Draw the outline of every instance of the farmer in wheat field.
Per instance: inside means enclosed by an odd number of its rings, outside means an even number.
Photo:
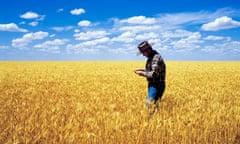
[[[138,46],[139,54],[141,54],[147,58],[145,69],[135,69],[134,72],[140,76],[146,77],[148,84],[148,94],[146,102],[146,105],[148,109],[151,113],[154,113],[158,108],[158,102],[160,101],[165,89],[165,78],[166,68],[165,63],[162,57],[157,51],[153,49],[151,44],[146,41],[142,41]]]

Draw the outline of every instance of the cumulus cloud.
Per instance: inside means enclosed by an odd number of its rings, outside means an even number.
[[[189,25],[200,24],[206,23],[223,15],[230,16],[238,16],[237,12],[229,8],[223,8],[218,10],[214,12],[205,11],[193,12],[174,13],[169,14],[169,13],[158,15],[160,16],[156,17],[157,22],[163,26],[165,30],[166,29],[171,29],[182,28]]]
[[[76,40],[87,40],[92,39],[95,38],[93,39],[100,38],[104,37],[109,34],[105,31],[100,30],[98,31],[89,31],[85,32],[75,33],[74,36]]]
[[[153,39],[158,39],[159,38],[159,34],[152,32],[148,32],[150,33],[146,33],[140,34],[136,36],[136,40],[140,40]]]
[[[76,33],[80,32],[80,30],[78,29],[74,29],[75,34]]]
[[[51,37],[51,38],[56,36],[56,34],[52,34],[48,36]]]
[[[110,42],[110,39],[108,37],[105,37],[101,38],[88,41],[83,42],[78,44],[72,45],[74,44],[68,44],[66,49],[67,49],[68,54],[69,53],[73,53],[72,52],[76,54],[95,54],[99,52],[99,49],[101,49],[105,48],[105,45]],[[104,47],[103,45],[104,43]]]
[[[64,27],[53,27],[50,29],[57,31],[57,32],[66,31],[70,30],[74,28],[73,26],[66,26]]]
[[[34,45],[34,48],[36,48],[42,51],[48,51],[56,53],[60,52],[59,49],[60,51],[60,46],[63,45],[64,45],[70,40],[66,39],[56,39],[51,41],[47,41],[45,42],[40,44]]]
[[[129,32],[130,31],[126,32],[125,32],[120,35],[116,37],[112,38],[112,41],[120,42],[129,43],[133,42],[135,39],[135,33]]]
[[[216,36],[210,35],[206,37],[203,39],[208,40],[215,40],[213,41],[217,40],[221,40],[225,39],[225,38],[221,36]]]
[[[20,14],[20,18],[26,19],[29,20],[34,19],[35,21],[28,23],[30,25],[34,27],[38,25],[40,23],[37,21],[43,21],[45,19],[45,15],[40,15],[34,12],[30,11],[29,11],[25,13],[21,15]],[[23,22],[19,23],[21,24],[25,24],[24,20]]]
[[[12,41],[12,46],[15,47],[19,48],[23,48],[27,46],[28,46],[28,44],[35,40],[38,40],[46,38],[49,34],[48,33],[48,32],[39,31],[39,32],[32,33],[28,33],[22,36],[24,37],[20,38],[14,39]]]
[[[58,26],[49,28],[58,32],[55,34],[50,35],[46,32],[44,36],[40,37],[41,33],[29,33],[18,38],[12,40],[12,47],[25,48],[27,47],[36,49],[40,51],[53,52],[63,52],[83,54],[83,55],[90,54],[105,54],[109,53],[120,54],[135,55],[137,43],[144,40],[148,40],[149,42],[154,43],[154,49],[162,51],[170,54],[181,51],[184,52],[208,52],[213,51],[225,43],[228,43],[229,51],[239,52],[239,43],[231,43],[233,47],[230,48],[231,37],[226,36],[230,33],[210,35],[206,32],[196,30],[199,26],[205,23],[205,26],[209,22],[215,19],[213,22],[215,27],[223,27],[225,19],[225,25],[233,25],[237,26],[239,22],[233,20],[229,17],[235,17],[229,13],[223,10],[222,11],[210,12],[203,11],[190,13],[176,13],[156,15],[154,17],[140,16],[133,16],[128,18],[120,19],[115,18],[102,23],[99,22],[93,23],[87,20],[76,21],[72,23],[75,26]],[[23,24],[29,24],[33,26],[39,25],[31,21],[39,22],[41,16],[28,13],[25,13]],[[80,15],[86,12],[84,9],[75,9],[70,11],[72,15]],[[19,29],[15,23],[15,31],[25,31]],[[220,17],[224,14],[230,16],[224,18]],[[47,37],[50,38],[43,43],[43,39]],[[0,25],[0,30],[5,29],[2,25]],[[64,9],[58,9],[57,13],[60,12]],[[220,45],[212,45],[217,42]],[[5,47],[0,47],[0,49],[4,49]],[[62,39],[58,39],[59,35]],[[31,20],[25,20],[27,18]],[[13,28],[8,28],[13,30]]]
[[[57,12],[61,12],[65,10],[62,8],[61,8],[57,10]]]
[[[36,22],[31,22],[28,24],[34,27],[38,25],[38,22],[34,21]]]
[[[78,8],[80,9],[74,9],[69,12],[73,15],[80,15],[85,13],[85,10],[82,8]]]
[[[219,53],[217,54],[222,53],[223,53],[224,49],[221,48],[216,46],[217,45],[206,45],[208,46],[204,46],[204,48],[200,50],[207,53],[216,53],[214,54]]]
[[[191,49],[195,49],[200,47],[200,45],[199,44],[203,42],[201,39],[201,34],[198,32],[194,32],[194,33],[186,38],[183,38],[179,40],[171,42],[173,43],[170,44],[172,44],[174,48],[179,48],[186,49],[184,48]]]
[[[25,14],[20,15],[21,18],[26,19],[35,19],[40,17],[39,14],[38,14],[34,12],[28,11],[30,12],[23,13]]]
[[[81,26],[86,27],[91,25],[91,22],[87,20],[83,20],[79,22],[78,21],[78,26]]]
[[[233,28],[240,27],[240,22],[236,21],[229,17],[225,16],[221,17],[216,19],[212,22],[202,25],[202,30],[207,31],[215,31],[224,29],[228,29]]]
[[[83,42],[82,45],[87,46],[96,46],[98,44],[102,44],[107,43],[111,40],[107,37],[102,37],[104,38],[101,38],[89,41]]]
[[[181,27],[185,24],[194,23],[201,23],[212,17],[212,15],[207,14],[209,13],[201,12],[197,12],[193,13],[180,13],[166,14],[160,15],[157,19],[158,23],[159,23],[165,27],[168,28],[175,29],[177,27]]]
[[[135,16],[133,17],[129,17],[131,18],[121,20],[120,22],[122,23],[137,24],[155,24],[156,23],[156,19],[154,18],[148,18],[144,16]]]
[[[135,26],[124,26],[119,28],[119,31],[130,31],[134,33],[146,32],[157,31],[161,31],[161,26],[159,25],[154,25],[150,26],[146,25],[139,25]]]
[[[208,45],[204,46],[202,50],[200,50],[208,53],[219,54],[223,55],[224,54],[228,54],[232,52],[236,54],[239,53],[240,53],[240,42],[238,41],[228,41],[230,42],[219,43],[215,43],[211,45]]]
[[[43,21],[45,19],[45,15],[40,15],[40,17],[35,20],[39,21]]]
[[[174,30],[171,30],[170,32],[170,30],[162,32],[161,35],[161,37],[166,38],[180,38],[187,37],[193,34],[192,33],[192,32],[182,29],[178,29]]]
[[[15,32],[28,32],[28,30],[20,28],[14,23],[10,23],[8,24],[0,24],[0,31],[4,31]]]
[[[35,48],[47,48],[51,46],[58,46],[63,45],[70,40],[67,39],[56,39],[52,41],[47,41],[41,44],[38,44],[33,47]]]
[[[23,21],[18,24],[22,25],[27,24],[25,23],[27,22]]]

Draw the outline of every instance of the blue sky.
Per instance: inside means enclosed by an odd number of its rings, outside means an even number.
[[[144,56],[136,56],[137,50],[137,44],[144,40],[146,40],[153,44],[153,48],[157,50],[166,60],[240,60],[240,1],[236,0],[186,0],[182,1],[172,0],[123,0],[119,1],[103,0],[82,1],[80,0],[44,0],[1,0],[0,9],[0,60],[143,60]]]

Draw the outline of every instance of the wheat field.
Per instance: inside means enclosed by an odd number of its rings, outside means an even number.
[[[159,110],[149,119],[145,104],[147,92],[147,83],[145,79],[134,74],[133,71],[136,68],[141,68],[145,66],[145,61],[123,61],[119,62],[115,61],[97,61],[63,62],[0,62],[0,144],[25,144],[45,143],[49,144],[53,143],[60,144],[87,144],[91,143],[110,144],[125,143],[134,144],[240,144],[240,62],[202,62],[166,61],[167,71],[166,82],[167,86],[159,106]]]

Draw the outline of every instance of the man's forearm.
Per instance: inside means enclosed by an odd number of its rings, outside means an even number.
[[[142,75],[145,77],[150,78],[154,77],[153,76],[154,71],[149,71],[151,72],[145,71],[144,71]]]

